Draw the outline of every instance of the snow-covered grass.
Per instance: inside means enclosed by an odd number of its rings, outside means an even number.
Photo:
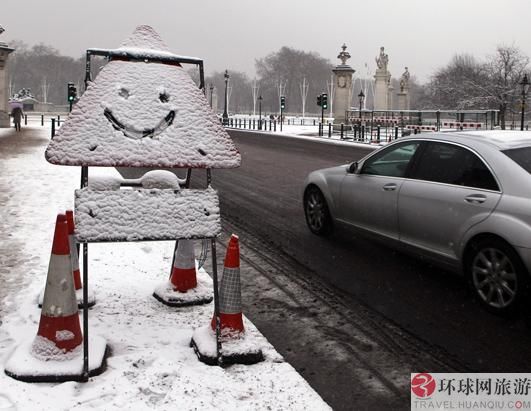
[[[109,410],[194,409],[258,410],[263,409],[325,410],[329,408],[298,373],[283,359],[249,321],[244,324],[264,351],[265,361],[252,366],[237,365],[223,368],[201,364],[189,344],[193,330],[207,325],[211,319],[214,304],[177,309],[165,306],[152,297],[153,290],[168,277],[172,264],[173,242],[91,244],[89,248],[90,270],[90,286],[96,293],[97,303],[90,311],[89,321],[92,334],[104,337],[112,350],[107,370],[87,383],[26,383],[15,380],[4,374],[4,366],[16,347],[35,339],[40,315],[36,300],[45,282],[56,214],[74,206],[74,191],[79,185],[79,168],[49,165],[43,158],[50,130],[39,126],[25,130],[16,136],[22,143],[31,137],[31,143],[14,155],[2,159],[0,176],[1,202],[3,213],[0,229],[4,233],[0,249],[0,410],[101,409]],[[10,129],[1,129],[0,146],[15,132]]]

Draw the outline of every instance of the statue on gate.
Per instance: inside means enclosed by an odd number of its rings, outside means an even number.
[[[387,54],[384,52],[384,48],[383,45],[380,49],[380,53],[378,57],[375,58],[378,68],[378,69],[382,69],[386,71],[387,71],[387,67],[389,59]]]
[[[404,72],[401,76],[400,81],[400,89],[402,93],[406,88],[408,88],[410,76],[410,74],[408,70],[408,67],[405,67],[405,71]]]

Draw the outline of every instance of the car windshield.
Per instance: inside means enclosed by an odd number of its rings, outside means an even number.
[[[514,161],[529,173],[531,173],[531,147],[523,147],[521,148],[512,149],[506,150],[502,150],[502,152]]]

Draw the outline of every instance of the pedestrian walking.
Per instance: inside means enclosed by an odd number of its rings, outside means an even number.
[[[18,107],[14,107],[11,113],[15,127],[16,131],[21,131],[21,122],[22,118],[24,115],[22,108]]]

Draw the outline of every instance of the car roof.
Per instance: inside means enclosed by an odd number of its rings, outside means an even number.
[[[400,140],[415,140],[417,139],[452,142],[456,142],[474,148],[484,145],[489,145],[501,150],[506,150],[515,148],[531,146],[531,132],[527,131],[505,130],[484,130],[480,131],[466,131],[434,133],[425,134],[407,137]]]

